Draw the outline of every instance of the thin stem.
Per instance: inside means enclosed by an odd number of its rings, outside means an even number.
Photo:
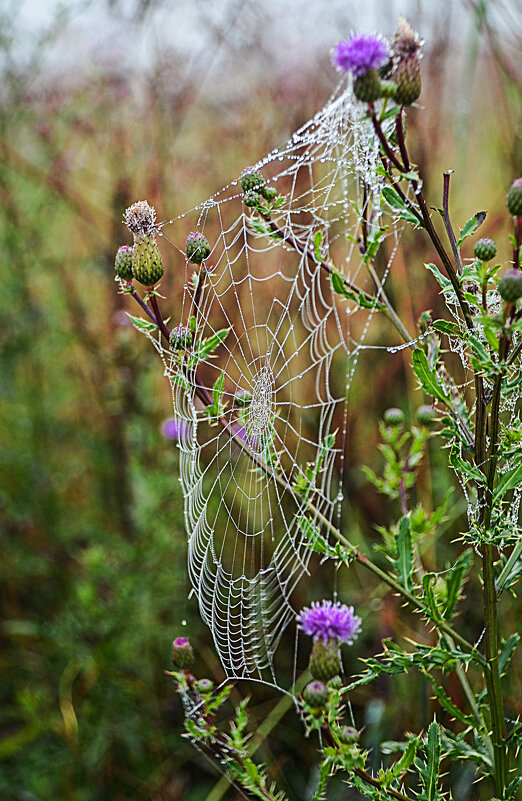
[[[169,341],[169,332],[162,318],[159,308],[156,295],[151,293],[150,299],[150,303],[152,307],[159,328],[161,332],[167,341]]]
[[[133,287],[131,292],[129,293],[133,297],[143,310],[156,325],[158,324],[156,317],[150,309],[145,303],[139,295],[134,287]]]
[[[449,214],[449,188],[451,173],[451,171],[448,171],[443,174],[443,219],[446,230],[451,246],[458,274],[461,275],[463,271],[463,265],[457,245],[454,233]]]
[[[385,136],[379,121],[376,116],[373,104],[369,104],[371,111],[371,118],[374,129],[387,157],[390,161],[401,173],[406,171],[403,165],[397,157],[390,146]]]
[[[371,785],[376,788],[379,788],[399,801],[411,801],[411,797],[404,794],[390,787],[384,787],[383,783],[361,768],[354,768],[354,773]]]

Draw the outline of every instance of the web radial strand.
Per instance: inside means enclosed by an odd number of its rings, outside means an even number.
[[[339,499],[339,471],[346,430],[346,396],[372,312],[359,309],[355,301],[333,297],[327,266],[333,264],[363,291],[372,292],[356,240],[364,213],[371,226],[380,218],[379,185],[375,171],[378,155],[376,140],[348,93],[339,91],[321,112],[294,134],[286,146],[264,158],[256,167],[284,199],[267,218],[244,205],[237,179],[196,209],[159,230],[170,241],[183,242],[187,234],[187,219],[208,238],[213,250],[203,267],[188,265],[187,282],[179,324],[186,325],[195,317],[194,341],[187,353],[165,350],[156,334],[148,334],[161,356],[172,387],[175,414],[187,424],[180,442],[180,477],[183,490],[190,580],[204,621],[209,626],[226,673],[231,677],[253,677],[281,686],[275,656],[283,631],[294,618],[293,596],[300,579],[308,572],[312,553],[306,532],[320,526],[319,515],[333,519]],[[201,355],[201,345],[218,334],[223,340],[211,353]],[[388,234],[395,234],[396,226],[391,219]],[[307,469],[312,471],[312,481],[306,484]],[[192,270],[200,282],[196,291]],[[380,271],[386,276],[389,260]]]

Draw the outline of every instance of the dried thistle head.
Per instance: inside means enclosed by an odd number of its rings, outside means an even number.
[[[414,31],[406,19],[400,18],[398,22],[398,26],[392,41],[392,49],[395,60],[398,60],[402,57],[416,53],[422,45],[422,41],[418,33]]]
[[[135,235],[151,234],[154,230],[156,219],[156,212],[154,207],[149,204],[146,200],[142,200],[135,203],[126,209],[123,220],[131,232]]]
[[[422,40],[405,19],[400,19],[392,42],[393,56],[393,65],[392,80],[396,83],[397,88],[393,96],[396,102],[402,105],[409,106],[418,99],[421,89],[420,55],[419,51],[422,44]]]

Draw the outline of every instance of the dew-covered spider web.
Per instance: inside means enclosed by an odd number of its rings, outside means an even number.
[[[361,219],[365,217],[367,237],[382,220],[379,179],[375,174],[380,154],[370,123],[354,103],[350,91],[340,87],[325,107],[281,148],[271,153],[254,166],[278,195],[269,214],[245,205],[239,178],[188,213],[161,225],[158,233],[178,248],[182,260],[186,236],[192,231],[202,232],[212,246],[210,255],[200,267],[186,262],[185,294],[171,308],[171,325],[193,326],[193,341],[186,350],[170,350],[155,332],[148,334],[161,356],[172,388],[175,415],[185,423],[179,445],[190,580],[204,621],[208,625],[227,676],[257,679],[281,686],[291,686],[294,676],[281,673],[275,654],[283,634],[296,639],[293,597],[300,580],[310,575],[311,542],[318,531],[328,538],[328,523],[338,523],[346,429],[346,400],[359,352],[363,348],[372,310],[356,302],[360,292],[379,295],[362,259]],[[396,247],[397,227],[391,218],[376,268],[384,284]],[[331,271],[339,270],[345,297],[332,293]],[[400,341],[390,328],[390,344]]]

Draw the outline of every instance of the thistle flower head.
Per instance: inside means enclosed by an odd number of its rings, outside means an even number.
[[[333,54],[333,64],[343,73],[351,72],[354,79],[364,75],[370,70],[376,70],[383,66],[388,59],[389,51],[387,43],[381,36],[374,34],[354,34],[348,39],[338,43]]]
[[[320,638],[325,642],[332,639],[350,644],[355,640],[360,631],[361,619],[354,614],[354,609],[338,602],[324,601],[312,603],[311,607],[303,609],[298,617],[299,628],[306,634],[312,636],[315,642]]]
[[[154,231],[156,219],[156,212],[154,207],[145,200],[134,203],[125,210],[124,217],[124,222],[132,233],[135,235],[149,234]]]

